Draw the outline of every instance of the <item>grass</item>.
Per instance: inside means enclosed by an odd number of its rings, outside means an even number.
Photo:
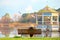
[[[0,40],[60,40],[60,38],[50,38],[46,37],[44,38],[35,37],[31,38],[0,38]]]

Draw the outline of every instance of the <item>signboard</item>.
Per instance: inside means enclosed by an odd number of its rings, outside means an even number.
[[[31,36],[32,38],[33,34],[41,34],[42,33],[41,29],[33,29],[32,27],[28,29],[18,29],[18,34],[30,34],[30,38]]]
[[[31,33],[36,34],[41,34],[41,29],[36,29],[32,30],[24,29],[18,29],[18,34],[33,34]]]

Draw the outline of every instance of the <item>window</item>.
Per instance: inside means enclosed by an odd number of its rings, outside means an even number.
[[[42,21],[42,16],[37,16],[38,21]]]
[[[49,12],[46,12],[42,14],[45,16],[49,16],[53,15]]]
[[[51,17],[49,16],[44,16],[44,21],[50,21],[51,19]]]
[[[53,16],[53,21],[57,21],[57,16]]]
[[[42,21],[38,21],[38,24],[42,24]]]

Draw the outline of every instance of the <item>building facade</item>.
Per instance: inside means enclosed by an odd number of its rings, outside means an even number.
[[[54,37],[54,36],[59,37],[59,31],[58,33],[59,29],[59,13],[55,10],[47,6],[46,7],[42,9],[39,11],[38,12],[37,14],[36,12],[36,23],[38,24],[37,28],[39,29],[40,27],[42,30],[43,31],[45,30],[46,32],[48,28],[49,32],[47,32],[47,34],[43,36],[49,35],[48,36]],[[41,33],[43,34],[45,32]],[[49,33],[49,34],[48,35],[48,33]],[[54,33],[55,33],[55,34],[54,35]],[[56,36],[56,35],[57,35],[58,36]]]

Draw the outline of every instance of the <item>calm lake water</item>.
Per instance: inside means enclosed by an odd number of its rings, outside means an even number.
[[[59,35],[59,32],[49,32],[48,35],[48,37],[59,37],[60,33]],[[43,31],[42,34],[35,34],[34,37],[45,37],[46,35],[45,31],[44,33]],[[12,37],[19,34],[18,33],[16,30],[10,33],[10,37]],[[29,37],[28,33],[27,35],[25,34],[20,36],[25,37]],[[3,35],[0,31],[0,37],[5,37],[5,35]]]

